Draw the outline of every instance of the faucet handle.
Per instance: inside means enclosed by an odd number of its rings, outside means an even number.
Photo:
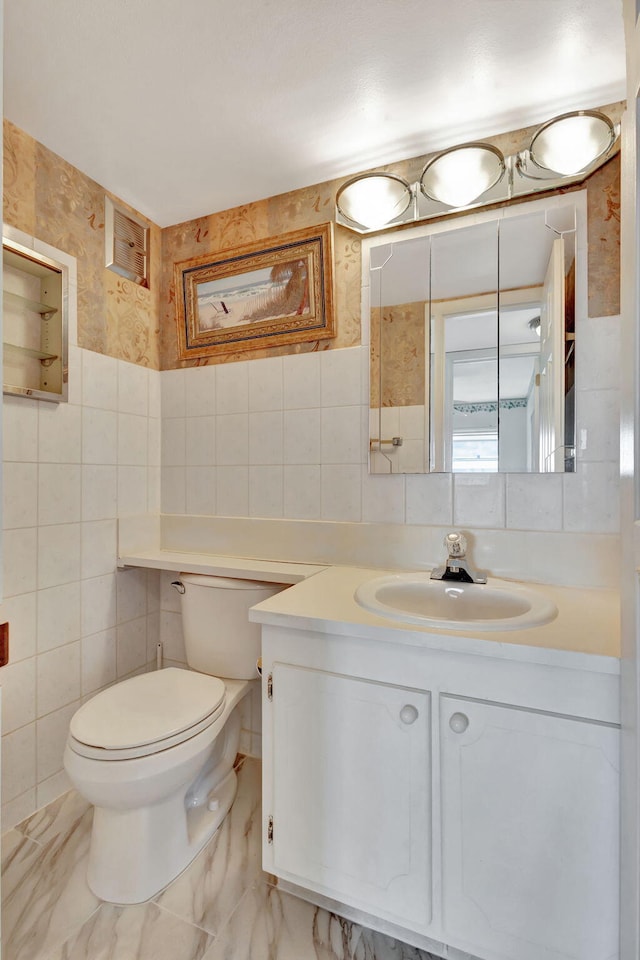
[[[466,554],[467,542],[465,537],[462,533],[453,531],[447,534],[444,539],[443,543],[447,549],[449,558],[464,558]]]

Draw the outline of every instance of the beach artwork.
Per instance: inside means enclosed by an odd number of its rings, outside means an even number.
[[[335,336],[335,323],[333,306],[333,233],[332,224],[328,223],[251,244],[213,256],[201,256],[174,265],[179,359],[199,359],[222,353],[321,340]]]
[[[201,331],[216,330],[293,316],[302,316],[310,312],[308,268],[305,260],[298,258],[275,265],[270,268],[256,270],[228,278],[199,283],[197,287],[197,323]]]

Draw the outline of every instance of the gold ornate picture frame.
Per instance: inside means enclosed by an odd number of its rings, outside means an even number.
[[[327,339],[335,336],[333,289],[333,235],[331,222],[250,244],[216,255],[202,256],[175,264],[175,279],[179,359],[197,359],[225,353]]]

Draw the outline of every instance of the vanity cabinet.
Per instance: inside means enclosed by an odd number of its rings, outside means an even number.
[[[428,692],[278,662],[272,668],[273,714],[273,802],[271,806],[274,826],[273,863],[276,873],[309,880],[326,892],[402,923],[426,929],[431,916],[431,830],[430,697]]]
[[[618,956],[618,678],[611,667],[600,672],[588,662],[610,659],[577,656],[574,667],[507,659],[498,643],[495,656],[475,656],[413,645],[263,625],[263,866],[287,888],[354,919],[442,956],[488,960],[609,960]]]

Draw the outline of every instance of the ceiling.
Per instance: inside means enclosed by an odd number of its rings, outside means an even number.
[[[5,0],[4,116],[157,223],[164,226],[404,158],[543,121],[566,110],[607,104],[624,98],[624,54],[621,0],[243,0],[48,0]]]

